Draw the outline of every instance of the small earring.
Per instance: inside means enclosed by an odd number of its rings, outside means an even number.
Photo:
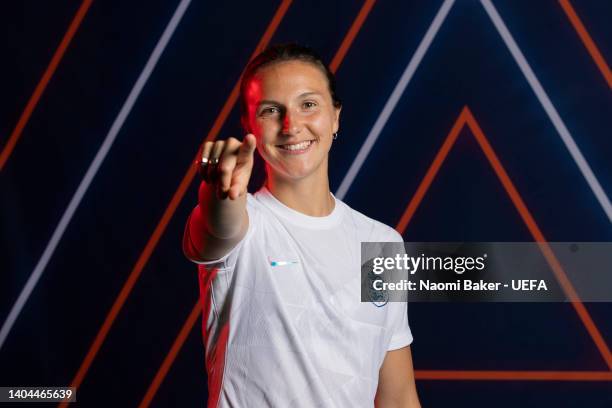
[[[333,140],[336,140],[338,136],[338,132],[334,132],[336,133],[333,133]]]

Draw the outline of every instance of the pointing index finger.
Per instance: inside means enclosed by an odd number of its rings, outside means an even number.
[[[250,133],[244,137],[244,138],[238,154],[241,159],[245,159],[250,156],[252,157],[254,151],[256,146],[256,140],[254,135]]]

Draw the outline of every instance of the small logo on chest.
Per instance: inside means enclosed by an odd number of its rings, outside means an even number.
[[[274,267],[285,266],[299,263],[299,261],[295,260],[273,260],[269,257],[268,256],[268,260],[271,266]]]

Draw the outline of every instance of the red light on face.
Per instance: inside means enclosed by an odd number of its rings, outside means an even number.
[[[256,115],[256,111],[259,104],[262,99],[262,92],[263,92],[260,80],[254,77],[249,82],[246,88],[245,94],[245,98],[247,106],[247,118],[249,127],[254,134],[258,137],[258,129],[256,121],[254,119]]]

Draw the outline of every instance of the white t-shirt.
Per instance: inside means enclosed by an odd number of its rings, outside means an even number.
[[[203,329],[209,385],[209,407],[373,407],[378,383],[378,374],[386,352],[409,345],[413,338],[408,324],[406,303],[390,302],[381,307],[371,302],[361,302],[360,289],[361,279],[360,242],[402,242],[402,237],[397,231],[354,210],[337,198],[331,215],[321,217],[312,217],[293,210],[280,202],[264,187],[253,195],[247,194],[249,226],[245,237],[225,256],[217,261],[199,262],[199,278],[203,315]]]

